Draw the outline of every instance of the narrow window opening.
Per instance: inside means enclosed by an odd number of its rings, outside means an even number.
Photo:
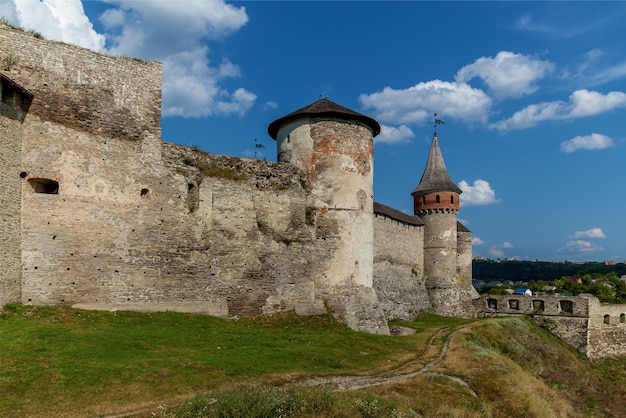
[[[145,196],[149,193],[149,189],[145,188],[142,188],[140,194],[143,198]]]
[[[186,201],[187,199],[187,205],[190,212],[195,212],[199,207],[200,200],[199,191],[198,187],[193,183],[188,183],[188,191]]]
[[[436,195],[436,204],[440,204],[440,195]]]
[[[29,182],[35,193],[52,194],[58,194],[59,186],[58,182],[50,179],[40,178],[32,178],[27,181]]]
[[[621,315],[620,313],[620,323],[626,323],[626,314],[622,313]]]
[[[497,299],[490,298],[486,300],[488,301],[487,302],[488,308],[493,309],[497,309],[498,306]]]
[[[604,324],[610,324],[610,315],[606,314],[608,315],[604,315],[603,320]]]
[[[426,205],[426,196],[423,196],[422,199],[424,205]]]
[[[565,301],[560,301],[560,306],[561,312],[566,313],[573,313],[573,302],[571,301],[563,300]]]
[[[451,204],[454,204],[454,196],[451,196],[450,201]]]

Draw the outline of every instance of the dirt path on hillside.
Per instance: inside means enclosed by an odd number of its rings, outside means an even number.
[[[448,378],[468,390],[473,396],[477,396],[468,383],[458,377],[431,371],[435,366],[443,360],[448,351],[449,344],[454,335],[465,330],[468,326],[462,326],[452,330],[445,328],[440,329],[431,336],[423,351],[412,360],[385,372],[373,375],[359,376],[338,376],[306,378],[280,386],[284,388],[299,386],[327,386],[333,390],[340,391],[351,391],[381,385],[398,383],[409,380],[421,375],[428,375]],[[156,411],[157,407],[120,414],[106,416],[103,418],[116,418],[140,416]],[[161,405],[157,408],[175,408],[180,405]],[[441,346],[436,342],[445,336],[445,340]]]
[[[335,390],[342,391],[348,391],[361,389],[374,386],[397,383],[415,378],[420,375],[435,375],[449,378],[470,391],[473,396],[477,395],[471,388],[468,383],[457,377],[429,371],[435,366],[442,361],[448,351],[449,343],[453,336],[457,333],[465,329],[465,327],[460,327],[450,332],[445,328],[440,330],[431,336],[423,352],[416,358],[391,370],[376,375],[360,376],[348,376],[314,377],[305,379],[285,386],[327,386]],[[434,341],[449,332],[446,337],[442,346],[438,348]]]

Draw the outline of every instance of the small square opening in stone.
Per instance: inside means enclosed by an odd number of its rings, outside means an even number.
[[[59,188],[59,183],[54,180],[42,178],[32,178],[27,181],[29,182],[35,193],[52,194],[58,194]]]

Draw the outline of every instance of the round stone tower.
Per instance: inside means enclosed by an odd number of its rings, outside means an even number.
[[[426,285],[435,312],[444,315],[457,315],[459,303],[459,286],[457,276],[457,215],[460,204],[459,198],[462,191],[452,181],[447,171],[439,145],[438,139],[435,132],[425,170],[419,184],[412,193],[414,200],[414,213],[420,217],[425,223],[424,236],[424,270]]]
[[[384,321],[377,299],[373,289],[373,139],[380,131],[380,125],[373,119],[339,105],[325,98],[321,98],[315,102],[291,113],[271,123],[268,128],[269,135],[277,141],[278,161],[297,165],[307,173],[310,181],[307,205],[307,211],[315,214],[315,236],[318,241],[324,241],[325,245],[319,248],[333,248],[322,258],[328,265],[316,280],[316,291],[333,310],[346,316],[349,327],[379,333],[389,333],[386,323],[377,323],[372,326],[372,317],[381,317],[373,322]],[[366,300],[370,300],[372,307],[380,311],[380,315],[369,312],[354,312],[365,308],[352,305],[366,305]]]

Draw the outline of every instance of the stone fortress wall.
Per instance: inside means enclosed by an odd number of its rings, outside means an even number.
[[[420,312],[430,311],[432,307],[425,284],[424,273],[424,256],[423,245],[424,229],[421,223],[416,224],[415,217],[410,217],[387,207],[378,206],[374,222],[374,287],[387,317],[414,320]]]
[[[130,309],[161,309],[203,312],[221,316],[249,315],[293,309],[299,312],[319,312],[324,303],[315,299],[313,278],[334,251],[332,229],[317,229],[306,219],[306,180],[301,171],[291,165],[211,155],[160,141],[160,95],[161,65],[132,59],[107,57],[71,45],[40,40],[20,31],[4,27],[0,32],[0,55],[17,57],[15,64],[1,73],[33,93],[35,98],[23,123],[3,117],[2,124],[12,127],[2,133],[3,157],[12,164],[2,164],[2,177],[11,188],[2,190],[2,219],[21,219],[21,229],[14,220],[3,235],[3,254],[21,254],[21,261],[13,257],[12,270],[3,272],[3,288],[21,273],[21,285],[2,293],[1,303],[18,302],[46,305],[50,304],[120,306]],[[317,242],[326,239],[322,247]]]
[[[22,136],[21,124],[32,99],[32,95],[13,83],[7,78],[0,76],[0,150],[0,184],[2,185],[0,193],[0,248],[2,252],[0,259],[0,273],[4,276],[0,282],[0,305],[5,300],[19,300],[21,296],[21,215],[21,178],[15,174],[20,172]]]
[[[122,57],[109,57],[67,44],[42,40],[0,23],[0,181],[0,252],[0,304],[68,305],[86,308],[199,312],[223,317],[250,316],[293,310],[303,315],[331,312],[356,330],[388,334],[385,318],[415,319],[420,312],[472,315],[464,306],[435,306],[425,271],[429,258],[424,249],[425,231],[423,220],[375,203],[371,189],[372,137],[366,124],[326,118],[287,124],[279,143],[279,163],[210,154],[165,142],[160,138],[161,64]],[[445,288],[451,305],[456,297],[471,298],[471,232],[449,221],[445,239],[456,238],[456,251],[445,261],[451,277]],[[593,355],[615,354],[615,341],[625,341],[619,321],[611,331],[592,314],[586,329],[583,317],[571,316],[574,329],[585,329],[604,347],[587,349]],[[317,154],[293,148],[289,141],[298,137],[317,143]],[[346,151],[327,133],[337,132],[357,145]],[[304,164],[285,163],[299,154]],[[332,182],[338,173],[345,181]]]
[[[601,304],[596,301],[590,307],[590,314],[588,340],[589,342],[587,356],[591,358],[600,358],[608,356],[622,355],[626,355],[626,305],[611,305]]]
[[[52,42],[36,38],[27,33],[2,25],[0,32],[0,62],[6,75],[37,97],[28,114],[50,124],[61,125],[83,133],[113,139],[140,140],[148,133],[160,139],[162,63],[154,61],[145,61],[127,57],[111,57],[76,46],[59,42]]]
[[[601,304],[596,297],[534,296],[511,295],[501,296],[487,295],[475,300],[474,305],[479,316],[502,316],[529,315],[537,322],[548,329],[564,341],[592,359],[615,355],[626,355],[626,305],[613,305]]]
[[[163,142],[160,137],[161,64],[122,57],[109,57],[70,45],[38,39],[27,33],[2,25],[0,32],[0,58],[12,64],[1,69],[3,98],[1,125],[2,164],[0,175],[6,186],[1,192],[2,230],[1,251],[6,255],[0,275],[0,304],[14,302],[41,305],[63,304],[80,307],[201,312],[224,317],[247,316],[293,310],[300,314],[327,313],[327,306],[354,328],[370,332],[389,333],[372,285],[372,275],[366,276],[365,286],[345,286],[330,293],[321,287],[320,278],[328,276],[345,240],[336,219],[320,216],[322,211],[311,198],[309,173],[291,164],[215,155]],[[11,98],[14,91],[27,98],[34,98],[27,114],[21,115],[21,105]],[[372,220],[372,200],[367,206]]]

